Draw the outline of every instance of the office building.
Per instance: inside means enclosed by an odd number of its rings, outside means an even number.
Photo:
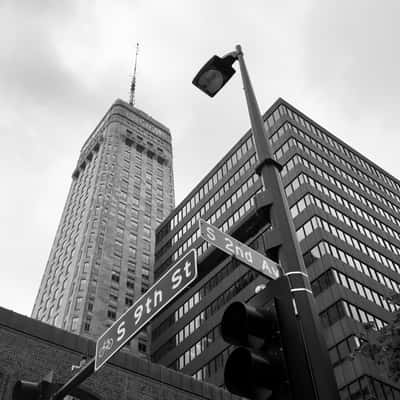
[[[154,238],[155,227],[170,213],[174,206],[171,136],[168,128],[134,106],[118,99],[110,108],[83,146],[76,167],[73,172],[71,186],[33,309],[32,317],[80,335],[96,338],[143,293],[147,290],[153,280]],[[145,355],[148,350],[148,341],[145,332],[130,344],[136,354]]]
[[[281,176],[316,301],[341,398],[346,399],[368,399],[371,394],[378,399],[400,398],[400,388],[383,376],[371,361],[360,356],[352,360],[347,356],[361,343],[359,337],[364,328],[363,323],[372,322],[377,329],[382,328],[393,316],[394,306],[387,301],[386,296],[400,291],[400,182],[286,102],[279,98],[264,115],[265,126],[277,161],[282,164]],[[176,301],[161,313],[153,323],[151,348],[152,360],[202,380],[223,386],[223,369],[230,347],[222,339],[218,328],[224,309],[234,300],[246,301],[253,296],[256,290],[267,283],[267,279],[211,246],[199,236],[198,219],[203,219],[266,255],[268,222],[255,213],[254,196],[263,188],[254,168],[257,162],[250,130],[242,138],[180,204],[157,229],[155,273],[156,278],[191,248],[197,249],[200,276],[196,283]]]

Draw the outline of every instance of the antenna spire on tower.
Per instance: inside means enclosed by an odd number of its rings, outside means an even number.
[[[134,70],[130,88],[130,97],[129,104],[133,106],[135,105],[135,97],[136,79],[136,74],[137,62],[139,47],[139,43],[137,43],[136,48],[135,62],[134,66]]]

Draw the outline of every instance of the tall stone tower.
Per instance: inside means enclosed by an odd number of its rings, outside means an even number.
[[[132,105],[117,99],[83,145],[76,168],[73,172],[70,190],[33,309],[32,317],[81,335],[96,338],[143,293],[148,289],[153,279],[154,245],[154,232],[156,227],[174,208],[174,195],[171,138],[169,129]],[[147,336],[143,333],[129,345],[136,355],[145,356],[148,350]]]

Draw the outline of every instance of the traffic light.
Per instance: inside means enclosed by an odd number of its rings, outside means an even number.
[[[232,344],[242,346],[235,349],[230,355],[226,363],[224,372],[225,384],[229,391],[238,395],[250,398],[255,398],[264,391],[272,391],[287,383],[287,377],[285,369],[285,363],[279,336],[279,323],[276,312],[275,303],[273,299],[267,306],[261,309],[237,302],[231,304],[224,313],[221,325],[221,333],[224,340]]]
[[[235,348],[226,361],[224,373],[225,385],[230,392],[250,399],[263,400],[292,400],[315,399],[312,374],[309,364],[300,326],[297,318],[295,305],[290,290],[288,278],[284,276],[267,284],[266,288],[257,294],[246,304],[239,302],[231,303],[224,312],[221,324],[221,333],[224,340],[230,344],[241,347]]]
[[[19,380],[14,386],[12,396],[12,400],[43,400],[48,399],[52,391],[54,385],[52,383],[45,381],[38,382],[34,382]]]

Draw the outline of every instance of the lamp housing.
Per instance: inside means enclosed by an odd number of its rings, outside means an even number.
[[[203,66],[192,81],[193,85],[198,88],[209,96],[214,97],[219,91],[229,80],[234,75],[235,69],[231,66],[236,59],[231,53],[221,58],[215,55]]]

